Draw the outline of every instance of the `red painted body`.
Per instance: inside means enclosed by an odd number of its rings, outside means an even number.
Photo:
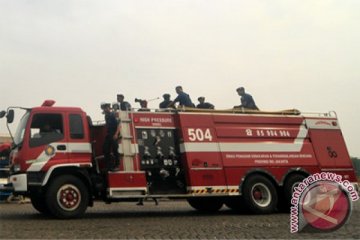
[[[231,189],[238,189],[244,179],[250,173],[256,171],[264,173],[272,178],[281,187],[288,173],[300,170],[307,175],[324,171],[329,171],[342,175],[344,179],[355,182],[355,173],[336,117],[331,116],[309,117],[300,115],[223,113],[214,111],[209,113],[201,112],[131,112],[124,114],[128,121],[128,134],[119,140],[121,159],[120,171],[107,174],[107,189],[111,192],[132,190],[151,195],[171,193],[171,186],[179,185],[176,195],[181,196],[196,195],[192,190],[206,188],[220,189],[221,193],[228,194]],[[47,180],[52,178],[50,172],[58,168],[70,166],[79,168],[104,170],[103,147],[106,132],[105,125],[92,126],[85,113],[79,108],[43,106],[31,109],[24,131],[22,146],[14,151],[11,156],[13,165],[20,165],[21,171],[29,173],[42,172]],[[32,123],[37,114],[57,114],[61,116],[63,137],[48,144],[30,147]],[[71,127],[69,121],[71,113],[80,116],[83,126],[82,138],[71,137]],[[167,185],[161,186],[162,176],[161,170],[167,171],[177,177]],[[171,141],[176,152],[176,157],[170,156],[164,141]],[[154,167],[150,164],[160,164],[154,155],[160,152],[165,154],[161,159],[162,166]],[[152,156],[145,159],[143,155],[145,148],[151,146]],[[160,149],[155,147],[160,143],[149,142],[153,138],[158,138],[162,145]],[[154,180],[154,186],[159,183],[152,194],[150,178]],[[183,178],[182,186],[176,182],[180,179],[178,169],[180,170]],[[124,150],[126,138],[130,153]]]

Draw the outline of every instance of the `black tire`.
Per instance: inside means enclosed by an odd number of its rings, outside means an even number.
[[[78,178],[74,176],[70,175],[63,175],[55,178],[50,185],[46,194],[46,202],[51,214],[56,217],[62,219],[77,218],[82,216],[86,210],[89,203],[89,193],[87,188],[85,184]]]
[[[243,194],[244,204],[250,212],[257,214],[266,214],[273,213],[276,209],[278,201],[278,197],[276,189],[272,182],[266,177],[261,175],[253,175],[248,178],[244,183],[243,190]]]
[[[30,197],[32,206],[39,212],[43,214],[44,214],[48,215],[50,213],[48,207],[47,207],[44,194],[37,192],[31,192]]]
[[[247,213],[248,211],[244,203],[244,200],[242,196],[237,196],[235,197],[230,197],[225,200],[225,205],[232,210],[239,213]]]
[[[213,213],[214,212],[218,211],[223,205],[223,201],[221,198],[213,197],[195,197],[191,198],[188,198],[187,200],[190,205],[191,206],[195,209],[201,212]]]
[[[293,174],[287,178],[283,187],[283,189],[281,201],[279,201],[279,210],[283,212],[288,212],[290,211],[291,203],[292,196],[294,187],[301,183],[305,178],[306,177],[300,174]]]

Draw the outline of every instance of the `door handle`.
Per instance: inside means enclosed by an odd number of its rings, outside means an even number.
[[[57,148],[57,150],[62,151],[66,150],[66,145],[58,145]]]

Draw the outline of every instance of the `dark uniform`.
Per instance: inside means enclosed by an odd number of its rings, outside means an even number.
[[[210,103],[206,102],[205,103],[201,103],[196,106],[197,108],[204,109],[214,109],[214,105]]]
[[[248,109],[259,110],[255,103],[255,102],[253,98],[250,94],[244,93],[242,97],[241,95],[241,107],[247,108]]]
[[[170,94],[164,94],[163,96],[164,100],[165,101],[163,101],[159,104],[159,108],[168,108],[169,104],[173,101],[170,100]]]
[[[241,105],[239,106],[234,106],[242,108],[241,107],[254,110],[259,110],[259,108],[257,107],[253,98],[250,94],[245,93],[245,91],[244,87],[240,87],[236,89],[236,90],[239,96],[241,96]]]
[[[107,112],[109,113],[105,113],[105,120],[106,124],[107,132],[103,147],[104,155],[106,162],[107,166],[107,169],[112,170],[119,167],[119,160],[120,156],[118,152],[118,139],[114,139],[114,134],[115,136],[118,126],[118,121],[114,112]],[[115,162],[114,163],[111,159],[111,153],[113,154],[115,158]]]
[[[205,97],[200,97],[198,98],[199,104],[195,107],[202,109],[214,109],[214,105],[208,102],[205,102]]]
[[[175,98],[174,103],[179,102],[179,105],[182,106],[190,107],[194,107],[194,105],[191,100],[190,96],[184,92],[180,92],[182,93],[179,93],[177,97]]]
[[[124,111],[128,111],[131,110],[131,106],[128,102],[124,101],[124,95],[122,94],[117,94],[117,102],[119,103],[120,109],[120,110]]]
[[[131,106],[130,103],[129,103],[125,101],[123,102],[121,102],[120,105],[120,110],[124,111],[128,111],[131,110]]]

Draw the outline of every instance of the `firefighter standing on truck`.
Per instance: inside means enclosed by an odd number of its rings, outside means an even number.
[[[200,97],[198,98],[199,104],[195,107],[202,109],[214,109],[214,105],[208,102],[205,102],[205,97]]]
[[[120,131],[120,125],[116,117],[115,113],[111,111],[110,104],[106,103],[101,105],[101,107],[103,110],[105,115],[106,129],[106,135],[103,147],[104,157],[105,157],[106,165],[107,170],[114,171],[120,170],[119,169],[119,160],[120,156],[118,152],[118,139]],[[111,152],[114,156],[115,160],[114,163],[111,158]]]
[[[131,110],[131,106],[130,103],[129,103],[126,101],[124,101],[124,97],[125,98],[123,94],[117,94],[117,100],[119,104],[120,110],[123,111],[129,111]]]
[[[171,96],[172,95],[165,93],[167,94],[163,94],[163,98],[164,100],[159,104],[159,108],[161,109],[168,108],[169,104],[173,101],[170,100]]]
[[[181,86],[177,86],[175,89],[178,96],[170,103],[168,107],[174,107],[175,103],[178,102],[179,102],[179,106],[191,107],[195,107],[195,106],[192,102],[190,97],[188,93],[183,92],[183,90]]]
[[[243,107],[244,108],[255,110],[259,110],[255,103],[254,99],[253,98],[250,94],[246,93],[244,87],[240,87],[236,89],[236,90],[239,96],[241,96],[241,105],[239,106],[235,106],[235,108]]]

